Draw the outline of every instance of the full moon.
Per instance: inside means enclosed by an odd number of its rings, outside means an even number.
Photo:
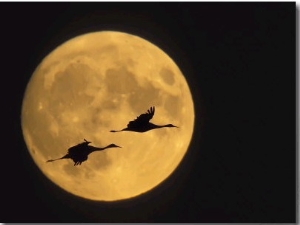
[[[194,126],[194,107],[191,93],[185,77],[174,61],[162,50],[150,42],[136,35],[121,32],[109,31],[102,31],[84,34],[73,38],[60,45],[47,55],[36,68],[27,85],[23,100],[21,116],[23,136],[29,152],[37,166],[47,178],[66,191],[82,198],[100,201],[113,201],[131,198],[147,192],[154,188],[171,175],[180,163],[187,151],[191,140]],[[94,147],[104,147],[113,143],[123,148],[113,148],[91,153],[81,165],[75,166],[71,159],[64,159],[53,162],[46,161],[64,156],[69,148],[84,141],[88,139]],[[155,106],[155,113],[150,122],[160,125],[173,124],[179,128],[166,127],[142,133],[132,132],[123,132],[113,133],[109,130],[117,130],[125,128],[128,123],[147,111],[151,106]]]

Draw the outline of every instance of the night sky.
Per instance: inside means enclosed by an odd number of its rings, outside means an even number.
[[[1,199],[0,222],[174,222],[279,223],[291,223],[296,222],[296,92],[296,44],[295,21],[296,3],[252,3],[204,3],[200,2],[184,3],[177,2],[171,3],[106,3],[102,2],[84,3],[2,3],[0,5],[0,16],[2,68],[2,108],[3,114],[1,170]],[[67,193],[48,180],[38,169],[28,152],[21,131],[21,105],[27,82],[39,62],[58,45],[79,34],[107,29],[127,32],[137,35],[157,45],[171,56],[181,69],[189,84],[193,96],[195,109],[195,124],[194,133],[190,147],[184,159],[173,175],[147,195],[115,203],[102,203],[84,200]]]

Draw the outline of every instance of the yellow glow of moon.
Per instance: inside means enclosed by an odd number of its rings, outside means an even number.
[[[27,147],[34,161],[40,170],[53,182],[65,190],[77,196],[94,200],[112,201],[130,198],[149,191],[168,177],[180,163],[188,148],[193,131],[194,121],[194,108],[191,93],[183,74],[171,58],[160,49],[151,43],[137,36],[125,33],[108,31],[103,31],[82,35],[65,42],[43,59],[34,72],[29,82],[24,96],[22,108],[22,130]],[[91,153],[86,161],[76,167],[71,159],[64,159],[46,164],[46,160],[65,156],[68,148],[81,142],[84,138],[91,142],[92,146],[103,147],[113,143],[123,148],[112,148],[104,151]],[[155,114],[150,122],[163,125],[171,123],[179,127],[157,129],[142,133],[128,132],[110,133],[111,129],[124,129],[129,121],[146,112],[151,106],[155,106]]]

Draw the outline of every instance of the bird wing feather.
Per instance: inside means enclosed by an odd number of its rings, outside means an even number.
[[[150,123],[148,122],[152,119],[155,112],[155,107],[150,107],[150,109],[148,109],[146,113],[142,114],[139,116],[134,120],[129,122],[127,125],[128,128],[132,128],[139,127],[145,124]]]
[[[70,154],[74,154],[79,151],[80,151],[80,146],[78,145],[74,145],[76,146],[73,146],[68,149],[68,153]]]
[[[82,142],[84,143],[80,143],[76,145],[69,148],[68,151],[69,154],[74,154],[78,152],[83,151],[81,150],[87,146],[86,142]]]

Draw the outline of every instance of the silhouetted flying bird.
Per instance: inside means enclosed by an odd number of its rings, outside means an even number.
[[[85,142],[83,142],[68,149],[68,153],[64,156],[60,158],[56,159],[51,159],[46,162],[52,162],[57,160],[66,159],[72,159],[74,162],[74,166],[79,165],[81,165],[81,163],[87,160],[89,154],[96,151],[100,151],[104,150],[108,148],[112,148],[116,147],[121,148],[121,147],[114,144],[111,144],[107,146],[102,148],[91,146],[88,145],[92,142],[90,142],[84,139]]]
[[[154,114],[155,110],[155,107],[150,107],[150,109],[148,109],[146,113],[142,114],[135,119],[136,120],[130,121],[127,125],[127,127],[121,130],[111,130],[110,132],[132,131],[135,132],[145,132],[154,129],[166,127],[178,127],[171,124],[163,125],[157,125],[149,122],[152,118]]]

